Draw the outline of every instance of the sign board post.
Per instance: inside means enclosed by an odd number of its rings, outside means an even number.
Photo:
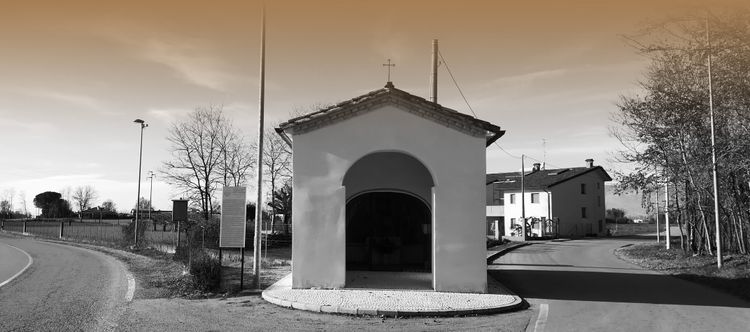
[[[180,199],[176,199],[178,200],[173,200],[172,221],[176,224],[177,228],[177,237],[178,235],[176,247],[180,247],[180,234],[181,230],[179,226],[180,226],[180,222],[188,222],[188,200]]]
[[[244,250],[246,242],[246,187],[236,186],[238,187],[223,187],[222,197],[219,248],[239,248],[241,256],[241,264],[240,289],[242,289],[244,281]]]

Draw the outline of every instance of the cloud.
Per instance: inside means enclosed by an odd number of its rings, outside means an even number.
[[[48,133],[57,128],[52,123],[46,122],[38,122],[32,121],[24,122],[20,121],[10,118],[4,117],[6,118],[0,118],[0,128],[20,129],[29,133]]]
[[[151,118],[157,119],[165,123],[172,123],[178,118],[180,114],[186,114],[190,112],[190,109],[178,108],[154,108],[147,111]]]
[[[151,39],[142,44],[142,48],[139,53],[143,58],[169,67],[185,80],[193,84],[209,88],[214,90],[223,91],[228,84],[239,79],[236,75],[228,73],[221,68],[223,64],[218,57],[214,57],[206,54],[201,54],[202,47],[195,43],[191,43],[186,41],[172,41],[168,42],[158,39]]]
[[[92,109],[100,109],[100,103],[94,98],[89,96],[77,94],[67,93],[56,91],[42,91],[38,92],[32,92],[29,94],[33,95],[46,98],[65,102],[70,104],[87,108]]]

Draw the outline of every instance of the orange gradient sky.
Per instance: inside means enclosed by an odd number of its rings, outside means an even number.
[[[267,1],[267,123],[285,121],[295,109],[309,110],[310,105],[338,102],[384,86],[386,79],[385,62],[389,57],[396,65],[391,77],[396,87],[427,98],[432,38],[439,39],[441,52],[477,115],[508,130],[498,143],[512,154],[543,159],[542,139],[546,139],[547,167],[581,166],[589,156],[611,171],[622,166],[608,161],[620,146],[607,132],[620,95],[634,94],[647,62],[618,36],[635,33],[644,21],[679,15],[709,1],[468,1]],[[256,136],[260,2],[251,1],[27,1],[0,0],[0,133],[3,161],[0,165],[0,198],[6,190],[25,191],[28,209],[34,196],[42,191],[91,184],[99,191],[100,200],[113,199],[122,211],[135,204],[139,129],[132,121],[141,117],[151,125],[145,130],[143,171],[156,170],[169,158],[166,136],[169,124],[199,105],[219,104],[248,136]],[[470,113],[442,65],[439,74],[439,103],[465,113]],[[518,170],[520,162],[493,146],[487,149],[487,172]],[[170,198],[181,195],[157,179],[154,183],[154,207],[170,210]]]

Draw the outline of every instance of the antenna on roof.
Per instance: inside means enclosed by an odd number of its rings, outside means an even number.
[[[543,152],[543,156],[542,169],[546,169],[546,139],[544,138],[542,138]]]

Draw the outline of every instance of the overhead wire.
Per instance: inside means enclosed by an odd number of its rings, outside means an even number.
[[[447,62],[440,51],[438,51],[438,54],[443,65],[444,64],[447,71],[458,91],[465,103],[468,108],[475,118],[479,118],[468,101],[461,88],[451,71]],[[525,154],[521,157],[512,154],[506,150],[495,141],[493,144],[499,148],[503,152],[507,155],[513,158],[517,159],[528,158],[546,165],[550,165],[554,167],[561,168],[559,167],[547,162],[544,162]]]

